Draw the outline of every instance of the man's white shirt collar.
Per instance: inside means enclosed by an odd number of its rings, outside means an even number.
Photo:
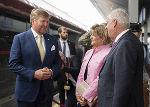
[[[31,30],[33,34],[36,41],[37,44],[37,40],[38,38],[37,37],[38,35],[32,27],[31,26]],[[45,41],[43,35],[42,36],[42,43],[44,50],[44,54],[46,50],[45,49]]]
[[[71,56],[69,46],[67,40],[63,41],[60,39],[59,38],[60,42],[60,43],[62,51],[63,51],[63,46],[64,46],[63,42],[65,42],[66,46],[66,57],[70,57]]]
[[[32,27],[31,26],[31,30],[34,36],[35,39],[38,35]],[[42,37],[43,39],[43,34]]]
[[[67,42],[67,40],[63,41],[60,39],[59,39],[62,44],[64,43],[62,42]]]
[[[117,42],[121,36],[127,32],[128,31],[130,30],[128,29],[127,29],[122,32],[116,37],[115,42]]]

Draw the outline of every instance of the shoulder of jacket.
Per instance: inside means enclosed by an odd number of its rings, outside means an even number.
[[[26,31],[15,35],[15,37],[19,37],[17,38],[22,37],[29,34],[30,33],[32,33],[31,30],[28,30]]]

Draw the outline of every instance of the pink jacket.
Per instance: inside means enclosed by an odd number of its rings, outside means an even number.
[[[102,66],[104,62],[106,57],[108,54],[110,50],[111,49],[109,45],[102,45],[104,46],[100,46],[96,49],[94,48],[87,51],[84,57],[80,71],[77,82],[76,86],[78,86],[83,80],[84,82],[84,75],[86,67],[87,64],[92,54],[93,54],[93,55],[88,65],[88,69],[87,78],[86,82],[89,84],[90,88],[89,88],[84,92],[83,97],[90,102],[92,101],[95,96],[97,96],[98,92],[97,91],[98,85],[99,73]]]

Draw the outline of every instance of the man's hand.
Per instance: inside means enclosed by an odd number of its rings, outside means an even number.
[[[64,68],[64,63],[62,63],[61,70],[65,69]]]
[[[34,78],[38,79],[39,80],[44,80],[50,78],[52,75],[52,71],[46,67],[45,68],[37,70],[36,72],[35,70]]]
[[[65,58],[64,54],[60,51],[59,50],[59,54],[60,56],[62,61],[65,62]]]
[[[62,62],[61,70],[65,69],[64,68],[64,65],[66,57],[64,55],[60,50],[59,53],[59,54],[63,63]]]

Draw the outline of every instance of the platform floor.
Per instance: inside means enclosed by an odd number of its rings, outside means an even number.
[[[17,103],[14,99],[12,94],[11,96],[9,96],[6,98],[0,100],[0,107],[17,107]],[[55,94],[53,98],[57,101],[59,102],[59,94],[57,94],[59,93]],[[53,102],[52,105],[52,107],[61,107],[59,105]]]

